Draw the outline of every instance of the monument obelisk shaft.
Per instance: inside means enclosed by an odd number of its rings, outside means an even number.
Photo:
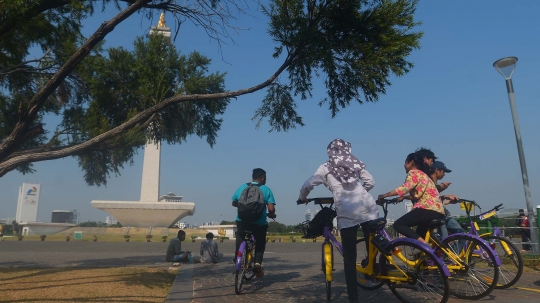
[[[142,177],[141,190],[140,201],[154,202],[158,200],[159,196],[160,178],[160,160],[161,148],[159,142],[154,142],[148,141],[145,146],[144,153],[144,157]]]
[[[159,197],[160,177],[160,163],[161,145],[159,141],[155,142],[147,141],[144,151],[144,160],[142,178],[140,201],[158,201]],[[162,11],[157,27],[152,26],[149,34],[159,34],[163,36],[165,43],[170,43],[170,28],[166,27],[165,20],[165,15]]]

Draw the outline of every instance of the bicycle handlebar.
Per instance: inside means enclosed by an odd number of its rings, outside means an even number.
[[[329,204],[334,203],[334,201],[333,197],[319,197],[317,198],[311,198],[307,199],[307,202],[301,200],[297,200],[297,205],[304,204],[306,204],[310,202],[314,202],[314,204],[320,204],[318,205],[325,204]]]
[[[458,203],[464,202],[471,203],[477,207],[481,209],[480,205],[475,202],[476,201],[464,199],[460,198],[458,201]]]
[[[385,204],[394,204],[398,203],[398,199],[396,198],[391,198],[393,199],[389,199],[377,200],[377,204],[381,206],[383,201]]]
[[[494,207],[494,210],[499,211],[497,210],[503,209],[503,204],[502,203]]]

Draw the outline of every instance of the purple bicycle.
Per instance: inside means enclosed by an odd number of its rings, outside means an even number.
[[[459,201],[465,209],[469,222],[470,223],[461,223],[461,225],[465,230],[469,229],[469,234],[478,236],[488,242],[491,248],[495,250],[502,263],[499,267],[499,280],[496,288],[501,289],[507,288],[515,284],[520,278],[522,274],[524,265],[522,256],[517,247],[511,240],[504,236],[503,232],[498,227],[494,225],[490,218],[496,215],[499,210],[503,209],[502,204],[500,204],[489,210],[480,214],[481,215],[471,217],[471,211],[474,205],[481,210],[481,208],[475,201],[471,200],[460,199]],[[477,219],[481,221],[488,220],[493,227],[493,231],[479,235],[479,228],[474,219]],[[478,251],[474,252],[479,256],[484,256]]]
[[[256,274],[253,270],[254,266],[254,262],[256,241],[251,231],[246,230],[245,236],[244,240],[239,247],[236,258],[235,267],[235,293],[240,294],[241,290],[244,280],[251,280]],[[269,213],[267,216],[270,217]],[[271,217],[274,221],[276,220]]]

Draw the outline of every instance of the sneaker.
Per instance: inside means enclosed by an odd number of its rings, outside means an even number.
[[[171,265],[176,266],[180,266],[180,263],[174,263]]]
[[[367,267],[369,263],[369,259],[367,258],[366,258],[361,261],[361,265],[363,268]]]
[[[253,270],[257,278],[262,278],[264,275],[264,271],[260,264],[259,263],[255,263]]]

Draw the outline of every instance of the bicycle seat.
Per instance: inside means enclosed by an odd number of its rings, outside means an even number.
[[[368,230],[372,232],[377,231],[383,227],[384,227],[387,222],[386,219],[382,218],[379,218],[374,220],[368,221],[362,224],[362,225],[367,227]]]
[[[429,225],[431,229],[432,228],[438,228],[444,225],[445,225],[445,219],[435,219],[431,221]]]
[[[460,223],[459,223],[461,227],[465,230],[466,230],[470,227],[469,223],[462,222]]]

